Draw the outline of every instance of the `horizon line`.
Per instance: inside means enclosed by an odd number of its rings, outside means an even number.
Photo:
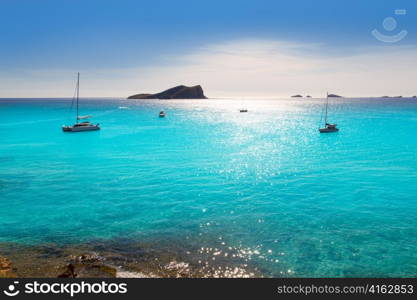
[[[114,96],[89,96],[85,97],[78,97],[81,99],[107,99],[111,100],[115,99],[126,100],[133,100],[137,101],[150,100],[243,100],[251,100],[249,99],[259,100],[266,99],[264,100],[283,99],[293,99],[291,100],[300,99],[321,99],[326,98],[326,96],[320,97],[308,97],[304,96],[300,97],[288,96],[239,96],[229,97],[231,96],[223,97],[207,97],[206,99],[194,98],[186,99],[188,98],[180,99],[181,98],[175,99],[161,99],[157,98],[149,99],[128,99],[128,97]],[[417,98],[417,95],[407,96],[397,95],[399,96],[391,96],[386,95],[382,96],[344,96],[328,97],[338,99],[342,98],[349,99],[379,98],[385,99],[389,98],[400,99]],[[36,100],[45,99],[66,99],[71,100],[75,98],[73,97],[50,96],[46,97],[7,97],[1,96],[0,100],[4,100],[11,99],[9,100],[18,99],[32,99]]]

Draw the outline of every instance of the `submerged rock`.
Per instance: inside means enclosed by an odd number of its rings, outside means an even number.
[[[66,270],[61,274],[56,277],[60,278],[76,278],[77,276],[77,274],[75,272],[75,268],[73,264],[69,264],[68,266],[67,264]]]
[[[70,263],[65,267],[64,272],[56,276],[59,278],[115,278],[117,273],[116,268],[102,264],[74,264]]]
[[[154,94],[143,94],[145,93],[133,95],[128,97],[128,99],[208,99],[204,94],[202,87],[199,85],[189,87],[181,85],[166,90],[162,92]]]
[[[84,278],[115,278],[117,273],[116,268],[110,266],[103,263],[104,259],[93,252],[92,254],[88,253],[89,254],[83,254],[79,256],[72,257],[72,262],[65,266],[63,272],[57,276],[60,278],[77,278],[75,277]]]
[[[74,258],[73,259],[77,262],[82,264],[91,263],[97,263],[105,260],[105,259],[94,252],[95,253],[87,253],[81,254],[81,255]]]

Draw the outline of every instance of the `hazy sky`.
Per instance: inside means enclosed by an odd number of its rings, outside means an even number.
[[[321,96],[327,91],[349,96],[417,95],[417,1],[343,1],[297,0],[293,1],[261,0],[198,1],[184,0],[169,1],[91,0],[0,0],[0,97],[72,97],[76,72],[81,71],[81,96],[96,96],[124,97],[134,93],[159,91],[178,84],[192,85],[201,84],[209,97],[284,97],[297,93]],[[378,29],[378,39],[370,32]],[[401,40],[392,43],[393,37]]]

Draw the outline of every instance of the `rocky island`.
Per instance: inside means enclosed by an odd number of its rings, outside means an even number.
[[[342,96],[334,94],[328,94],[328,97],[341,98],[342,98]]]
[[[133,95],[128,97],[128,99],[208,99],[204,94],[202,87],[199,85],[189,87],[181,85],[166,90],[162,92],[153,94],[139,94]]]

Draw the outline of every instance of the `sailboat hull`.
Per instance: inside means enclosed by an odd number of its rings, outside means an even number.
[[[80,126],[63,126],[62,129],[65,132],[76,132],[91,131],[100,130],[100,128],[98,124],[94,125]]]
[[[328,133],[337,132],[340,130],[337,128],[320,128],[319,131],[321,133]]]

